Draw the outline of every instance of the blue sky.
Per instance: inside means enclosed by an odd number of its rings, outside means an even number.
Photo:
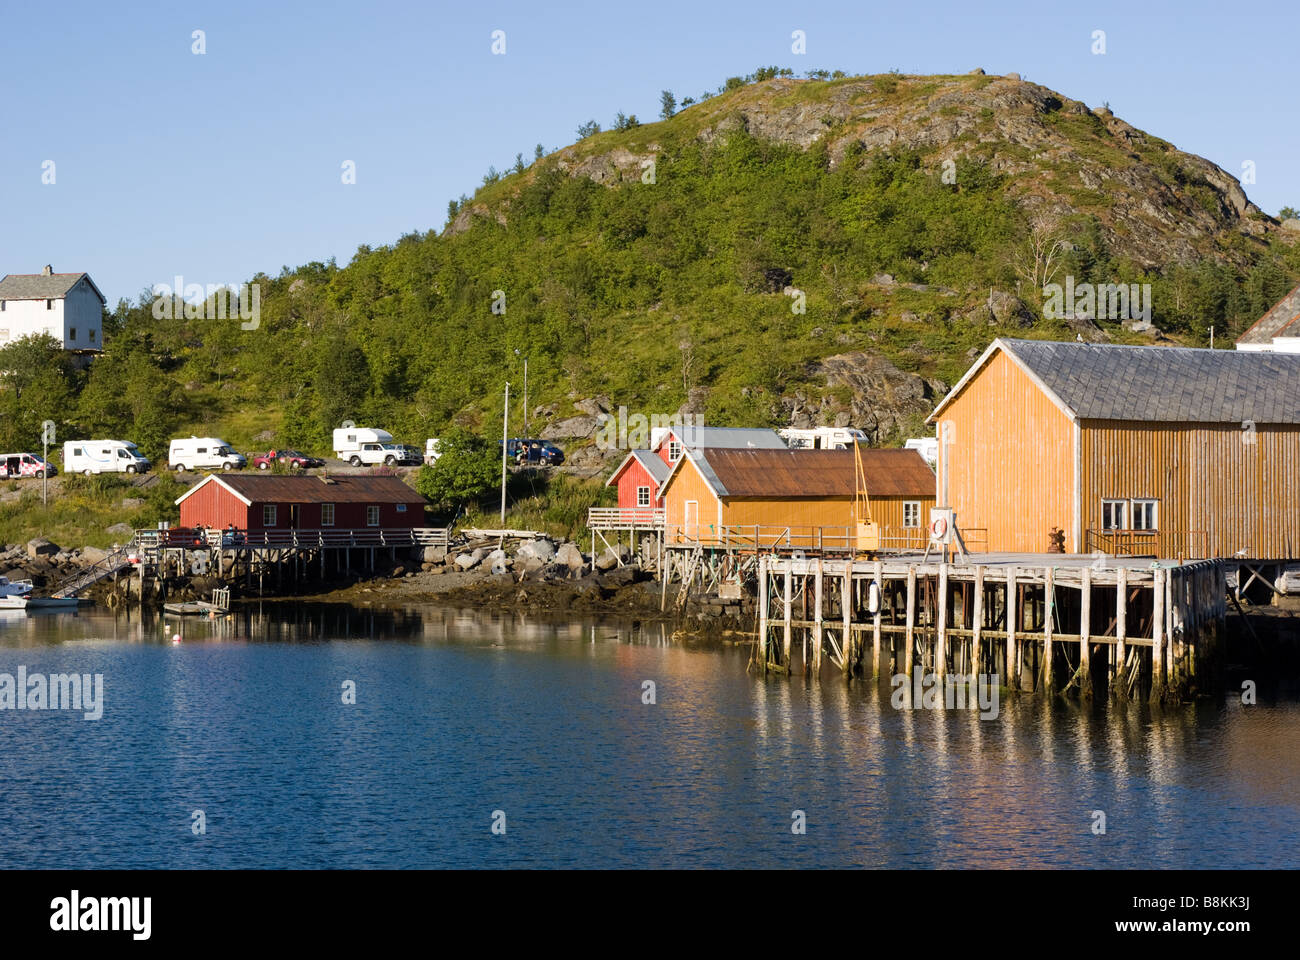
[[[189,282],[221,283],[333,256],[345,264],[360,244],[388,244],[404,233],[443,227],[448,199],[473,191],[490,164],[502,170],[540,141],[549,150],[573,142],[576,125],[592,117],[607,126],[619,109],[647,121],[657,116],[661,89],[692,96],[762,65],[904,73],[1015,72],[1095,107],[1107,100],[1118,116],[1242,177],[1242,162],[1254,161],[1256,182],[1243,187],[1268,214],[1300,202],[1296,163],[1300,145],[1291,54],[1300,16],[1287,4],[1254,0],[1246,4],[1074,4],[1058,13],[1049,3],[692,2],[553,3],[225,2],[9,4],[0,36],[0,80],[6,133],[0,166],[0,273],[89,270],[111,303],[180,274]],[[807,54],[790,53],[794,29],[806,31]],[[506,32],[506,55],[491,54],[493,30]],[[1092,54],[1093,30],[1106,31],[1106,54]],[[342,163],[356,164],[356,184],[341,183]],[[205,31],[206,54],[191,53],[196,29]],[[54,184],[41,183],[49,160],[54,161]]]

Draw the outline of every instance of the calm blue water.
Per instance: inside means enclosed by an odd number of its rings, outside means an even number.
[[[895,711],[886,686],[759,678],[746,674],[747,648],[682,647],[658,632],[598,623],[558,623],[429,609],[375,615],[345,607],[277,607],[216,623],[189,622],[182,645],[165,643],[162,621],[102,613],[9,616],[0,621],[0,671],[103,673],[104,719],[89,723],[76,714],[0,711],[0,867],[626,867],[709,866],[1026,867],[1291,867],[1300,853],[1300,709],[1294,701],[1246,708],[1226,702],[1154,713],[1146,708],[1004,699],[997,721],[979,721],[972,712]],[[806,811],[807,834],[791,834],[795,809]],[[341,684],[356,681],[357,704],[342,704]],[[640,702],[644,680],[656,682],[656,705]],[[207,834],[190,831],[194,810],[205,811]],[[1106,814],[1106,835],[1091,833],[1094,809]],[[490,832],[495,810],[505,811],[506,835]]]

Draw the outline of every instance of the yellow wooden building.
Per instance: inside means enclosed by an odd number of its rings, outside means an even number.
[[[851,450],[802,450],[687,448],[661,487],[665,505],[666,542],[671,545],[695,543],[744,547],[748,545],[840,549],[854,547],[855,452]],[[915,450],[859,448],[871,518],[882,527],[883,548],[924,548],[924,532],[935,497],[935,474]]]
[[[1047,552],[1053,527],[1063,532],[1066,551],[1142,554],[1171,558],[1232,557],[1279,560],[1300,558],[1300,354],[996,339],[930,415],[939,439],[938,502],[954,509],[957,526],[994,551]]]

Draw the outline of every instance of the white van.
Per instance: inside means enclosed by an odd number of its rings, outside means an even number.
[[[817,427],[808,429],[788,428],[777,431],[791,449],[850,449],[856,443],[868,443],[868,437],[862,430],[854,428]]]
[[[938,439],[933,437],[907,439],[904,445],[905,449],[912,449],[918,451],[931,467],[932,469],[936,467],[938,454]]]
[[[439,442],[438,438],[428,438],[426,442],[424,461],[426,464],[431,466],[436,463],[441,454]]]
[[[218,438],[199,438],[193,436],[187,439],[176,439],[171,441],[169,452],[169,467],[179,473],[186,470],[215,469],[229,470],[246,467],[246,458],[232,449],[226,442]]]
[[[394,442],[391,434],[381,429],[354,427],[333,430],[333,448],[337,458],[348,462],[353,466],[385,464],[392,465],[403,459],[404,455]]]
[[[81,440],[64,442],[63,468],[66,473],[82,473],[87,476],[105,473],[146,473],[152,464],[141,454],[135,444],[128,441],[106,440]]]

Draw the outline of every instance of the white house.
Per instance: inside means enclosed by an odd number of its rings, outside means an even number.
[[[1236,348],[1243,351],[1300,353],[1300,284],[1276,304],[1236,341]]]
[[[32,334],[48,333],[63,344],[64,349],[80,353],[97,352],[102,349],[102,317],[106,301],[87,273],[56,273],[47,265],[40,274],[7,275],[0,279],[0,347]]]

